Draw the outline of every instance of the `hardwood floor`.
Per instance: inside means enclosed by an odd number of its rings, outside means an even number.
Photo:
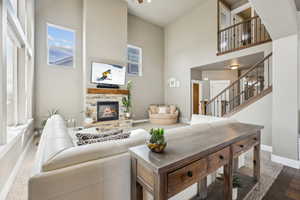
[[[284,167],[283,169],[267,193],[264,197],[263,200],[300,200],[300,170],[295,169],[287,167]]]

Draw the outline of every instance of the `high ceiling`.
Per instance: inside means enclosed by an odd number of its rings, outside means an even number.
[[[125,0],[128,2],[128,6],[129,12],[130,13],[143,19],[158,25],[160,26],[164,26],[175,20],[177,18],[183,15],[194,8],[196,6],[201,4],[201,2],[207,1],[209,0],[154,0],[150,3],[144,2],[146,3],[141,4],[135,3],[138,1],[136,0]]]
[[[300,0],[295,0],[296,6],[298,10],[299,12],[300,10]]]

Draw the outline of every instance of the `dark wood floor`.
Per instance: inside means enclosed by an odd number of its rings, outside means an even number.
[[[284,167],[283,169],[263,199],[264,200],[300,200],[300,170],[295,169],[287,167]]]

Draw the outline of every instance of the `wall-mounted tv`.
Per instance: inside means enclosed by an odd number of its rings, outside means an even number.
[[[94,62],[92,63],[91,78],[91,82],[95,84],[99,84],[118,85],[124,85],[125,83],[126,70],[124,66],[115,65],[111,64],[107,64],[103,63]]]

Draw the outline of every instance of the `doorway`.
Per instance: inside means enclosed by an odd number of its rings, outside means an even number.
[[[193,114],[199,114],[200,98],[200,88],[199,83],[194,82],[193,85]]]

